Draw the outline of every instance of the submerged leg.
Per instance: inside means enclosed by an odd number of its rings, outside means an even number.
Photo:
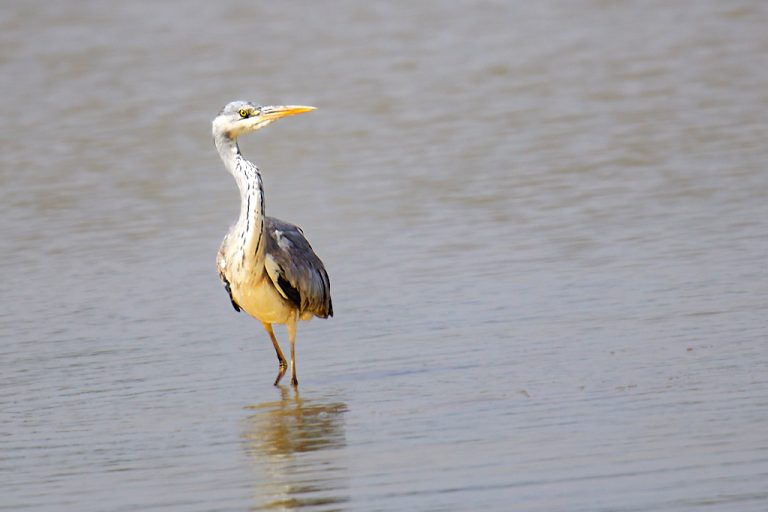
[[[287,327],[289,338],[291,354],[291,385],[297,388],[298,384],[296,373],[295,343],[296,331],[296,325],[297,319],[293,318],[287,323]]]
[[[281,350],[270,323],[262,322],[262,323],[270,338],[274,347],[279,363],[279,371],[277,376],[274,382],[274,385],[277,386],[284,375],[286,371],[287,367],[287,363],[285,358]]]

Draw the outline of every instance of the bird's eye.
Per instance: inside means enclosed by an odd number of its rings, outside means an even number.
[[[239,112],[239,116],[240,114],[241,118],[245,118],[249,117],[249,111],[246,109],[240,109]]]

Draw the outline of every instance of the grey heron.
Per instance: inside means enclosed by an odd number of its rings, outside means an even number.
[[[212,121],[212,132],[216,148],[226,168],[234,178],[239,189],[241,202],[239,218],[224,238],[217,255],[218,272],[235,310],[244,311],[261,322],[271,340],[278,358],[279,368],[274,384],[278,385],[287,368],[287,363],[273,330],[273,324],[286,324],[290,345],[291,384],[297,387],[295,344],[297,321],[310,319],[314,316],[327,318],[333,315],[329,278],[323,264],[298,226],[265,215],[264,193],[260,171],[256,165],[243,157],[237,143],[237,137],[257,130],[280,118],[312,111],[315,107],[301,106],[261,106],[247,101],[234,101],[227,104]]]

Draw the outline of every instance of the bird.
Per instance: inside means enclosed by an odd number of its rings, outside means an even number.
[[[261,173],[257,165],[243,157],[237,141],[240,136],[260,129],[281,118],[313,111],[315,107],[295,105],[262,106],[250,101],[231,101],[212,120],[212,134],[217,151],[227,170],[234,178],[239,190],[241,203],[239,217],[226,234],[217,253],[216,263],[219,276],[236,312],[243,311],[261,322],[272,343],[278,359],[278,373],[273,385],[278,386],[287,369],[287,362],[273,330],[273,324],[286,324],[290,345],[291,386],[298,387],[295,346],[297,322],[315,317],[326,318],[333,316],[329,277],[322,261],[315,253],[300,227],[265,214],[264,191]]]

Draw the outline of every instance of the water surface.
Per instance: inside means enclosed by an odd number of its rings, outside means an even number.
[[[768,8],[762,2],[500,2],[484,1],[310,5],[291,2],[73,3],[15,2],[0,11],[0,76],[4,108],[0,121],[0,227],[2,231],[0,345],[0,510],[527,510],[608,511],[765,510],[768,505],[768,177],[768,93]],[[330,271],[336,317],[301,325],[298,336],[299,391],[271,386],[276,369],[273,351],[258,321],[233,311],[213,267],[216,248],[239,209],[236,187],[219,162],[210,138],[210,120],[227,100],[317,105],[313,114],[287,119],[241,142],[242,151],[263,168],[268,213],[301,225]]]

